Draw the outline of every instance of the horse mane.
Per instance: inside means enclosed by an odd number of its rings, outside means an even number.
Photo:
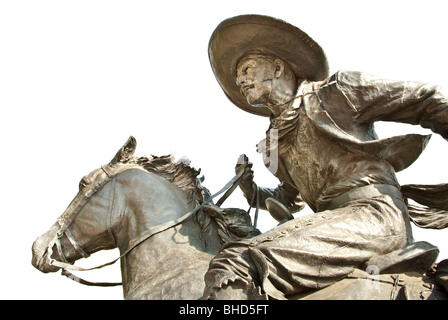
[[[204,177],[198,178],[200,171],[191,167],[189,161],[184,159],[179,161],[174,161],[173,155],[158,156],[150,155],[152,156],[134,157],[129,159],[128,164],[133,165],[137,165],[149,172],[162,176],[182,190],[186,195],[189,201],[194,201],[195,206],[202,204],[210,199],[210,192],[200,184]],[[207,247],[210,242],[210,237],[212,236],[213,226],[212,221],[216,222],[219,237],[222,243],[249,238],[259,234],[261,232],[252,225],[250,217],[246,211],[239,209],[232,208],[228,209],[222,209],[213,204],[211,201],[195,214],[195,221],[200,226],[201,232],[201,238]]]
[[[189,165],[189,161],[182,159],[184,160],[175,161],[172,155],[157,156],[151,155],[149,156],[137,157],[133,157],[127,162],[131,165],[137,165],[149,172],[163,177],[181,189],[186,195],[189,201],[194,202],[195,205],[201,204],[204,200],[203,189],[201,185],[202,179],[198,178],[200,171],[193,168]]]

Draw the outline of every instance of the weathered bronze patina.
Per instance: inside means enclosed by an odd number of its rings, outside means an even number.
[[[213,196],[201,183],[198,171],[183,162],[175,162],[171,156],[134,157],[136,142],[132,136],[108,164],[92,172],[81,180],[78,194],[54,225],[34,242],[32,264],[43,273],[59,271],[82,284],[95,285],[71,274],[69,270],[85,271],[72,263],[99,250],[119,248],[122,271],[123,294],[126,299],[441,299],[447,299],[447,259],[435,265],[439,249],[426,242],[414,242],[409,221],[426,228],[444,228],[448,226],[448,185],[427,186],[417,185],[400,186],[395,173],[411,165],[424,149],[430,137],[413,134],[379,140],[372,126],[377,121],[394,121],[421,125],[448,139],[448,100],[433,86],[418,83],[386,80],[359,72],[341,71],[329,76],[328,65],[323,49],[303,31],[285,22],[267,16],[247,15],[228,19],[219,25],[210,39],[209,54],[214,73],[225,94],[238,107],[253,114],[271,117],[266,139],[257,146],[268,168],[282,182],[275,190],[256,185],[249,160],[244,154],[237,162],[235,178]],[[238,184],[251,205],[266,210],[281,224],[263,235],[252,225],[248,213],[240,209],[222,209],[221,205]],[[302,209],[306,203],[316,214],[295,218],[292,214]],[[409,197],[426,207],[414,207],[407,203]],[[215,203],[211,200],[221,193],[225,194]]]

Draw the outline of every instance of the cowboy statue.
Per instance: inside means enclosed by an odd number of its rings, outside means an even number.
[[[414,243],[410,222],[442,229],[448,225],[446,213],[431,208],[447,208],[447,199],[439,197],[437,191],[446,192],[446,185],[421,188],[415,186],[406,190],[428,205],[428,214],[413,215],[408,207],[404,188],[400,186],[395,173],[410,166],[425,148],[430,136],[411,134],[379,140],[372,125],[377,121],[392,121],[418,125],[431,130],[448,140],[448,100],[433,86],[412,82],[400,82],[381,79],[360,72],[340,71],[329,77],[325,54],[319,45],[301,30],[283,21],[266,16],[244,15],[225,20],[214,31],[209,44],[209,55],[213,71],[226,96],[238,107],[253,114],[270,117],[270,126],[264,141],[258,145],[268,167],[281,183],[274,189],[260,187],[253,181],[253,172],[247,158],[242,155],[235,170],[245,168],[244,178],[239,185],[249,203],[270,211],[282,223],[275,228],[251,239],[227,243],[211,262],[205,277],[204,299],[251,299],[264,298],[283,299],[291,295],[326,287],[342,279],[371,258],[395,251]],[[303,209],[305,202],[316,214],[294,218],[290,214]]]

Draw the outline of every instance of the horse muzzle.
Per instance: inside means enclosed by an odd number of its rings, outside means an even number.
[[[54,238],[60,225],[56,224],[51,227],[48,231],[37,238],[34,242],[32,246],[32,262],[31,260],[32,265],[40,271],[44,273],[55,272],[59,270],[59,267],[52,266],[50,263],[50,258],[48,252],[48,247],[51,242]]]

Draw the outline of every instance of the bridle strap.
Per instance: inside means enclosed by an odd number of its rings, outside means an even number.
[[[60,258],[64,263],[68,263],[67,259],[66,259],[64,254],[63,253],[61,242],[59,237],[58,237],[54,240],[54,244],[55,244]]]
[[[106,287],[117,286],[122,285],[122,282],[92,282],[88,281],[76,276],[65,269],[64,268],[61,272],[61,275],[63,275],[72,280],[81,284],[89,286],[97,286]]]
[[[258,215],[260,207],[260,190],[256,184],[254,183],[253,182],[252,189],[252,198],[247,213],[250,214],[251,209],[255,204],[255,209],[254,220],[253,224],[255,228],[257,227],[258,217]]]
[[[221,189],[190,211],[181,217],[173,221],[169,221],[163,224],[150,229],[140,237],[126,250],[117,258],[107,263],[91,268],[84,268],[68,263],[63,254],[59,239],[61,235],[57,235],[48,248],[50,260],[50,265],[61,268],[61,274],[76,282],[91,286],[100,286],[104,287],[122,285],[122,282],[91,282],[78,277],[66,270],[81,271],[88,271],[102,268],[113,264],[125,256],[137,246],[154,235],[171,228],[181,223],[195,213],[211,202],[214,198],[227,191],[217,202],[217,206],[223,205],[223,203],[237,187],[243,176],[245,166],[243,165],[238,173]],[[73,237],[67,227],[64,232],[68,239],[75,249],[77,251],[83,255],[90,256],[82,250]],[[59,261],[51,258],[53,244],[56,244],[59,255],[63,261]]]
[[[83,258],[88,258],[90,255],[85,252],[79,245],[78,243],[74,238],[70,230],[67,228],[64,233],[65,233],[66,236],[70,243],[77,252],[80,253]]]
[[[258,217],[259,210],[260,206],[260,189],[254,183],[254,188],[256,188],[256,192],[254,192],[254,196],[256,197],[256,210],[254,216],[254,225],[255,229],[257,227]]]

